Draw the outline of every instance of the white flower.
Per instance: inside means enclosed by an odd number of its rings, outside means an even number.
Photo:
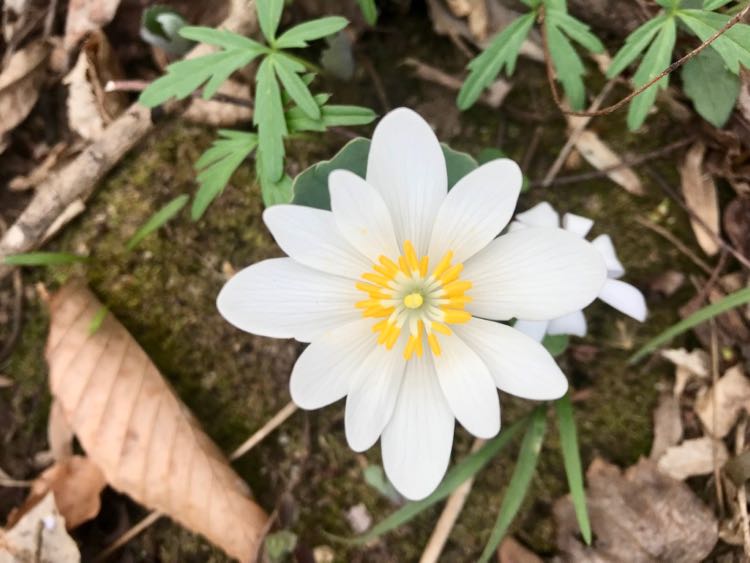
[[[563,315],[587,305],[596,297],[606,278],[605,264],[595,248],[575,235],[556,228],[527,229],[496,238],[511,218],[523,179],[517,164],[505,158],[486,163],[463,178],[448,193],[446,163],[440,145],[429,125],[413,111],[401,108],[386,115],[374,131],[365,180],[348,171],[336,170],[329,177],[332,212],[292,205],[276,205],[264,211],[264,221],[288,258],[269,259],[242,270],[225,285],[218,298],[219,312],[234,325],[254,334],[311,342],[294,365],[290,383],[292,399],[304,409],[318,409],[346,396],[345,428],[347,441],[355,451],[366,451],[380,439],[385,473],[406,498],[421,499],[433,491],[447,471],[456,419],[475,436],[489,439],[501,429],[497,388],[517,396],[539,400],[557,399],[567,391],[567,381],[543,346],[509,326],[488,320],[541,319]]]
[[[644,297],[637,288],[618,279],[624,275],[625,271],[616,254],[611,238],[604,233],[590,242],[600,253],[606,264],[608,277],[599,294],[598,298],[623,313],[639,321],[644,321],[647,315],[647,309]],[[517,320],[514,327],[541,342],[545,335],[571,334],[578,336],[586,336],[587,324],[581,309],[562,316],[541,320],[522,317]],[[560,226],[560,216],[548,202],[542,202],[525,212],[516,215],[515,220],[509,225],[509,232],[514,232],[526,228],[547,228]],[[587,236],[594,223],[591,219],[567,212],[562,218],[562,228],[583,238]]]

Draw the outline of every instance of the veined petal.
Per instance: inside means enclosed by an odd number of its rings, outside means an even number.
[[[498,323],[474,318],[467,323],[455,326],[454,330],[479,356],[488,367],[498,388],[505,392],[527,399],[538,400],[554,400],[564,395],[568,387],[567,380],[551,356],[543,346],[514,328]]]
[[[372,322],[368,319],[359,319],[321,333],[302,353],[295,364],[290,377],[290,391],[292,399],[299,407],[309,410],[320,408],[330,404],[347,395],[353,375],[376,346],[376,335],[371,332]]]
[[[518,319],[512,327],[532,338],[537,342],[541,342],[547,332],[549,321],[545,320],[535,321],[522,319]]]
[[[380,193],[363,179],[348,170],[334,170],[329,176],[329,187],[332,211],[338,228],[352,246],[376,264],[381,255],[393,257],[400,255],[400,250],[396,240],[393,224],[390,213]]]
[[[500,411],[499,400],[493,379],[487,366],[476,353],[459,337],[449,337],[441,340],[442,353],[434,358],[435,368],[441,388],[450,407],[457,420],[472,434],[481,438],[491,438],[500,431]]]
[[[593,226],[594,222],[592,219],[570,213],[566,213],[562,219],[562,227],[567,231],[575,233],[582,237],[586,237]]]
[[[596,297],[606,278],[606,269],[600,253],[588,242],[573,234],[561,229],[529,228],[508,233],[492,241],[486,248],[466,262],[462,277],[472,282],[472,287],[468,293],[474,300],[467,305],[467,310],[479,317],[501,320],[516,318],[531,320],[544,320],[557,317],[585,307]]]
[[[353,374],[346,403],[345,424],[347,442],[354,451],[365,451],[374,445],[392,416],[402,383],[406,361],[403,355],[393,350],[389,350],[382,346],[376,346]]]
[[[447,172],[445,160],[441,147],[431,127],[415,112],[406,108],[399,108],[387,114],[379,123],[374,132],[368,158],[366,178],[368,183],[379,191],[390,211],[399,245],[403,245],[405,240],[410,240],[414,245],[418,255],[424,255],[427,251],[432,230],[438,210],[447,193]]]
[[[371,267],[365,256],[360,253],[346,240],[337,227],[333,214],[328,211],[302,206],[281,204],[268,207],[263,214],[264,221],[282,250],[297,262],[323,272],[357,279]]]
[[[613,244],[609,235],[604,234],[595,238],[592,243],[601,254],[605,262],[608,272],[608,276],[611,278],[618,278],[625,274],[625,270],[618,258]]]
[[[499,159],[486,163],[459,180],[446,197],[439,210],[432,234],[429,250],[429,256],[441,257],[449,250],[453,251],[455,260],[461,262],[478,252],[497,236],[508,223],[514,211],[522,183],[522,173],[517,164],[509,159]]]
[[[515,220],[527,227],[538,227],[557,228],[561,225],[559,215],[555,209],[547,202],[542,202],[526,211],[516,215]]]
[[[644,321],[647,315],[647,308],[643,294],[635,287],[625,282],[614,279],[608,279],[605,283],[599,295],[601,300],[623,313],[639,321]]]
[[[582,311],[576,311],[550,321],[547,332],[552,335],[568,334],[578,336],[585,336],[587,331],[587,323],[584,315]]]
[[[274,258],[257,263],[240,271],[225,284],[217,298],[217,307],[224,318],[241,330],[259,335],[278,338],[293,338],[308,343],[315,336],[335,327],[362,318],[355,305],[362,297],[349,279],[323,273],[299,264],[290,258]]]
[[[384,468],[389,479],[400,493],[411,500],[420,500],[432,493],[442,479],[449,463],[454,431],[454,418],[437,380],[430,354],[420,358],[414,358],[408,362],[395,410],[382,435],[381,445]]]

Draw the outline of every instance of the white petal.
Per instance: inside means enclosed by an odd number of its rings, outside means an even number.
[[[556,228],[560,226],[559,214],[554,209],[548,202],[542,202],[524,212],[517,214],[515,219],[528,227],[543,227]]]
[[[450,249],[454,254],[454,260],[462,262],[483,248],[502,231],[509,221],[514,211],[522,183],[522,173],[517,164],[509,159],[498,159],[484,164],[459,180],[450,191],[440,207],[433,231],[428,255],[437,261]]]
[[[587,331],[587,325],[585,317],[582,311],[576,311],[549,321],[548,333],[552,335],[569,334],[579,336],[585,336]]]
[[[387,114],[375,128],[369,153],[366,178],[368,183],[380,192],[390,211],[399,244],[408,239],[413,243],[419,255],[425,254],[438,210],[447,192],[447,171],[444,155],[435,134],[427,123],[415,112],[406,108],[399,108]]]
[[[568,387],[567,380],[551,356],[542,345],[510,326],[473,317],[468,323],[452,326],[456,332],[480,357],[489,368],[497,386],[503,391],[523,398],[535,400],[554,400],[564,395]]]
[[[625,274],[625,270],[618,258],[613,244],[609,235],[604,234],[595,238],[592,243],[601,254],[605,261],[610,279],[611,278],[618,278]]]
[[[522,319],[518,319],[512,327],[532,338],[537,342],[541,342],[547,332],[549,321],[544,320],[538,321],[534,321]]]
[[[217,306],[222,316],[233,325],[247,332],[277,338],[293,338],[308,343],[315,335],[362,317],[355,305],[362,297],[351,280],[319,272],[297,263],[290,258],[277,258],[262,261],[240,271],[225,284],[217,298]]]
[[[599,295],[601,300],[623,313],[639,321],[644,321],[647,315],[647,308],[643,294],[635,287],[619,280],[612,279],[608,279],[604,285]]]
[[[356,279],[371,269],[371,265],[366,258],[347,242],[338,229],[332,213],[328,211],[295,205],[275,205],[266,209],[263,214],[263,219],[278,244],[285,253],[299,263],[324,272]]]
[[[474,299],[467,306],[467,310],[479,317],[503,320],[513,317],[530,320],[543,320],[557,317],[585,307],[596,297],[606,278],[606,268],[598,251],[588,242],[576,235],[560,229],[538,228],[529,228],[506,234],[491,242],[486,248],[466,262],[461,277],[473,284],[467,294]]]
[[[406,361],[402,353],[387,349],[383,346],[377,346],[356,371],[350,383],[350,390],[346,401],[345,426],[347,442],[354,451],[365,451],[374,445],[392,416],[404,375]]]
[[[449,462],[454,430],[454,417],[446,401],[437,379],[430,355],[426,354],[423,358],[413,358],[408,362],[395,410],[382,435],[381,445],[384,468],[389,480],[402,495],[412,500],[420,500],[431,494],[443,478]]]
[[[562,225],[564,229],[577,234],[582,237],[586,237],[593,226],[594,222],[592,219],[570,213],[566,213],[563,217],[562,221]]]
[[[476,353],[459,337],[448,336],[441,338],[442,353],[434,358],[435,369],[442,389],[448,403],[457,420],[472,434],[481,438],[491,438],[500,431],[500,407],[494,381],[487,366]]]
[[[384,254],[394,260],[400,253],[390,214],[380,193],[363,179],[348,170],[334,170],[329,176],[329,188],[333,215],[340,231],[353,246],[372,261],[377,263],[379,256]]]
[[[360,319],[343,325],[321,334],[302,353],[295,364],[290,379],[290,391],[293,401],[302,408],[310,410],[320,408],[343,398],[349,391],[351,381],[354,374],[377,344],[377,337],[372,332],[372,319]]]

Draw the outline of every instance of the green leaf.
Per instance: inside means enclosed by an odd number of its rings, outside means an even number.
[[[261,64],[256,75],[256,105],[254,115],[254,122],[258,129],[258,159],[264,171],[265,176],[271,182],[277,182],[283,174],[284,150],[283,138],[287,133],[281,94],[274,71],[272,60],[268,56]]]
[[[630,364],[637,362],[655,350],[675,337],[711,319],[720,314],[745,304],[750,303],[750,288],[744,288],[731,294],[712,304],[700,309],[686,318],[673,325],[648,342],[629,359]]]
[[[713,11],[718,9],[731,2],[733,0],[704,0],[703,9],[707,11]]]
[[[560,12],[550,12],[544,21],[549,49],[557,80],[561,82],[571,106],[575,111],[583,108],[585,101],[585,89],[582,77],[585,73],[583,62],[568,38],[564,35],[553,16]]]
[[[276,47],[281,49],[296,48],[303,48],[308,46],[308,42],[322,38],[336,33],[347,26],[349,22],[346,18],[335,16],[330,16],[302,23],[288,30],[280,36],[276,42]]]
[[[482,165],[493,160],[503,158],[508,158],[507,154],[499,148],[492,147],[488,147],[481,150],[478,155],[476,159],[479,165]]]
[[[538,406],[533,413],[532,418],[521,445],[516,465],[500,508],[498,516],[485,548],[479,559],[479,563],[484,563],[490,560],[494,555],[500,542],[503,538],[516,515],[525,497],[530,483],[535,471],[546,428],[546,409]]]
[[[586,501],[583,473],[572,406],[569,394],[565,396],[555,402],[561,446],[566,474],[572,501],[574,506],[576,516],[582,536],[587,545],[591,545],[592,535]]]
[[[102,305],[96,312],[89,325],[88,330],[89,334],[92,335],[96,333],[101,327],[109,312],[107,305]]]
[[[309,119],[300,108],[294,107],[286,112],[286,122],[290,133],[313,131],[324,132],[328,127],[365,125],[372,122],[377,116],[375,112],[368,108],[358,106],[338,105],[321,105],[321,117],[317,120]]]
[[[478,167],[478,163],[472,156],[467,153],[454,150],[445,143],[441,143],[441,147],[445,158],[448,175],[448,188],[449,190],[463,177]]]
[[[267,51],[266,47],[258,42],[242,35],[227,30],[217,29],[201,26],[186,26],[181,28],[179,33],[184,38],[229,50],[244,50],[262,52]]]
[[[710,47],[721,55],[728,69],[735,74],[739,74],[740,65],[750,68],[750,26],[739,23],[726,31],[713,42]],[[681,21],[702,41],[706,41],[723,28],[731,20],[730,16],[701,10],[693,10],[685,9],[678,12]]]
[[[296,177],[293,184],[293,192],[292,203],[323,209],[330,210],[330,197],[328,189],[328,176],[331,171],[338,169],[350,170],[362,178],[366,177],[367,162],[370,145],[370,139],[358,138],[347,143],[331,160],[318,163],[305,170]],[[441,147],[446,160],[448,179],[448,189],[452,188],[459,179],[478,166],[476,160],[466,153],[454,150],[445,144],[441,143]]]
[[[282,55],[272,55],[268,57],[272,62],[277,75],[287,93],[306,115],[312,119],[320,119],[320,109],[313,96],[305,83],[296,71],[298,67],[292,59]]]
[[[274,44],[276,32],[280,21],[284,5],[284,0],[259,0],[255,2],[258,19],[262,32],[266,39],[270,44]]]
[[[559,335],[555,335],[545,334],[542,344],[553,357],[557,357],[564,353],[567,349],[569,344],[569,336],[565,334]]]
[[[127,250],[132,250],[146,237],[160,228],[175,216],[185,206],[189,199],[188,194],[182,194],[172,200],[149,218],[144,225],[141,226],[126,244]]]
[[[572,39],[577,42],[586,49],[594,53],[600,53],[604,51],[604,46],[600,40],[590,31],[590,27],[584,23],[561,10],[556,10],[547,12],[547,18],[551,17],[555,25],[559,27]]]
[[[668,17],[666,14],[662,14],[650,20],[640,26],[627,37],[624,45],[617,53],[613,59],[607,72],[607,78],[613,78],[618,75],[640,55],[657,34]]]
[[[233,173],[257,145],[257,136],[251,133],[229,130],[219,130],[219,136],[208,150],[204,152],[195,165],[196,170],[200,171],[197,176],[200,187],[193,202],[191,212],[191,218],[198,221],[209,205],[223,190],[229,181]]]
[[[274,205],[286,203],[290,203],[292,198],[292,179],[285,173],[279,181],[271,181],[262,174],[262,170],[259,170],[258,176],[261,187],[261,192],[264,204],[267,207]]]
[[[4,257],[3,264],[18,266],[51,266],[64,265],[87,261],[88,257],[71,253],[61,252],[30,252],[26,253],[12,254]]]
[[[533,26],[535,19],[535,12],[530,12],[516,19],[494,38],[487,49],[469,63],[469,74],[462,86],[457,98],[457,104],[460,110],[466,110],[474,104],[484,89],[492,83],[504,67],[508,75],[512,75],[521,46]]]
[[[734,108],[741,89],[741,83],[739,77],[728,71],[721,57],[713,49],[705,49],[687,62],[682,71],[683,88],[687,96],[692,100],[697,112],[705,119],[718,128],[724,127]]]
[[[292,532],[288,530],[283,530],[267,535],[264,540],[265,553],[266,553],[270,563],[282,563],[287,560],[287,556],[293,552],[297,544],[298,537]],[[258,0],[260,4],[266,0]]]
[[[348,170],[364,178],[366,174],[367,161],[370,145],[370,139],[358,138],[349,142],[330,160],[318,163],[301,172],[293,181],[292,190],[293,194],[292,203],[321,209],[330,210],[330,197],[328,187],[328,176],[333,170],[340,169]]]
[[[658,34],[646,53],[633,79],[634,84],[638,88],[644,85],[661,73],[670,64],[676,37],[676,24],[674,18],[670,17],[663,22]],[[667,88],[669,80],[668,74],[651,87],[647,89],[631,101],[627,119],[628,126],[631,131],[638,129],[646,119],[649,110],[655,102],[658,90]]]
[[[359,6],[365,20],[370,26],[374,26],[377,23],[378,13],[376,5],[375,0],[357,0]]]
[[[449,496],[455,489],[468,479],[475,475],[509,443],[522,429],[528,425],[528,415],[517,421],[483,446],[474,453],[469,455],[447,472],[445,477],[441,483],[431,495],[420,501],[410,502],[390,515],[374,526],[366,533],[351,539],[336,538],[348,543],[359,544],[368,542],[408,522],[427,508]]]
[[[379,493],[393,502],[400,502],[403,498],[388,479],[383,469],[380,465],[368,465],[363,472],[363,475],[365,482],[379,492]]]

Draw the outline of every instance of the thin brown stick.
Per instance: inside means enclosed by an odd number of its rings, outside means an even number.
[[[540,8],[539,15],[539,22],[541,29],[542,43],[549,86],[555,103],[561,111],[567,115],[586,117],[593,117],[607,115],[619,109],[636,97],[679,68],[710,45],[727,31],[741,21],[750,10],[750,3],[745,8],[728,21],[722,28],[696,48],[670,65],[654,78],[616,103],[596,111],[574,111],[565,107],[556,83],[555,73],[550,54],[545,24],[545,16],[544,7]]]
[[[709,322],[710,332],[711,365],[712,385],[711,393],[712,411],[712,426],[714,430],[717,428],[718,420],[718,414],[716,392],[719,376],[719,363],[718,340],[716,329],[715,319],[711,318]],[[719,510],[720,519],[724,519],[725,507],[720,468],[717,459],[718,451],[716,438],[711,437],[712,451],[713,470],[718,508]]]
[[[275,415],[270,419],[258,430],[252,435],[229,456],[230,460],[234,461],[249,451],[254,447],[290,417],[299,408],[291,401],[286,405]]]
[[[641,217],[635,217],[634,220],[638,223],[661,236],[673,245],[679,251],[687,257],[703,271],[710,276],[712,272],[712,268],[704,261],[694,253],[679,239],[668,230],[648,220]]]
[[[474,483],[474,475],[458,486],[449,497],[437,523],[420,558],[420,563],[437,563],[447,540],[460,514]],[[471,453],[476,452],[485,444],[486,440],[480,439],[475,439],[471,449]]]
[[[164,514],[158,511],[153,511],[121,535],[110,545],[96,556],[92,562],[97,563],[105,560],[115,552],[133,539],[161,518]]]

